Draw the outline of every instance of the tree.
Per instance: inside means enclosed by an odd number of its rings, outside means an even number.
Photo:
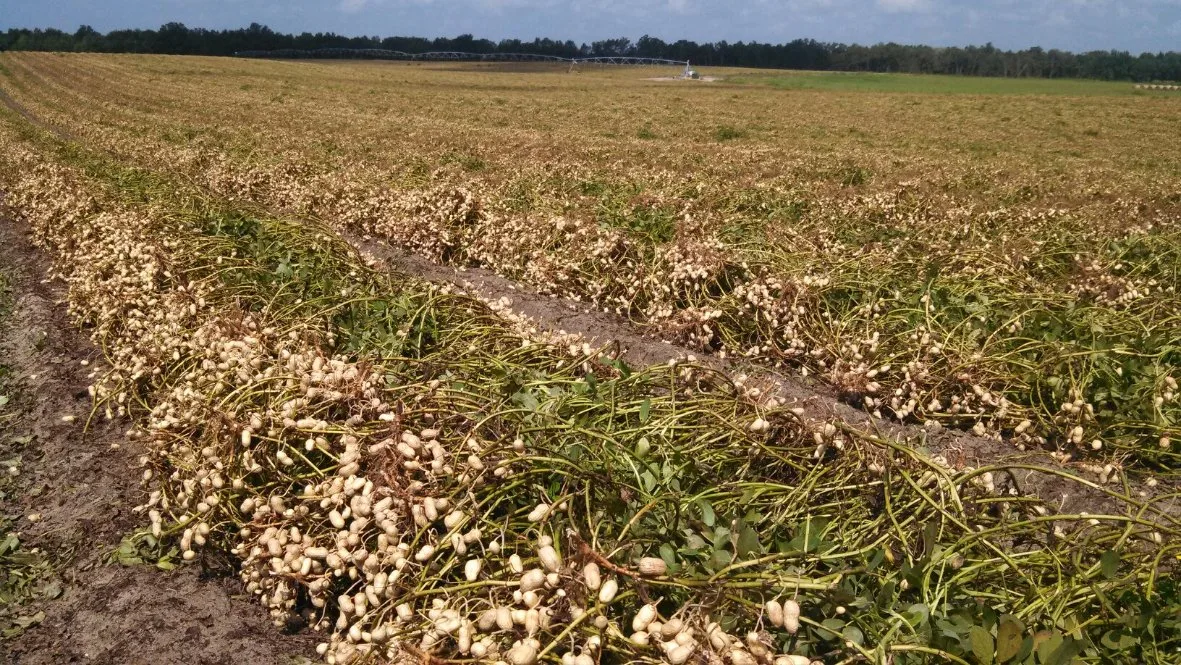
[[[447,38],[348,36],[320,32],[295,35],[277,33],[258,22],[238,30],[209,30],[172,22],[154,30],[116,30],[103,34],[84,24],[71,34],[55,29],[12,29],[0,34],[0,50],[40,50],[219,55],[228,56],[243,51],[281,51],[289,57],[313,56],[318,49],[383,49],[413,53],[439,50],[478,53],[525,53],[569,58],[599,56],[634,56],[689,61],[694,64],[821,70],[897,72],[1056,78],[1079,77],[1135,81],[1181,81],[1181,52],[1144,53],[1134,56],[1126,51],[1096,51],[1078,54],[1035,47],[1019,51],[1003,51],[988,43],[983,46],[935,48],[928,46],[885,43],[870,46],[826,43],[801,38],[784,44],[752,42],[727,42],[699,43],[683,39],[670,43],[646,34],[634,43],[626,37],[596,41],[589,45],[544,38],[531,40],[507,39],[497,43],[468,34]],[[356,57],[347,52],[334,52],[335,57]]]
[[[624,56],[631,55],[631,39],[624,37],[611,39],[593,42],[591,51],[594,56]]]

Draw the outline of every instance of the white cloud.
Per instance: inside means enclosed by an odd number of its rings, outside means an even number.
[[[1073,25],[1074,22],[1072,18],[1062,11],[1056,10],[1047,15],[1043,22],[1046,26],[1054,28],[1068,28]]]
[[[930,3],[926,0],[877,0],[878,7],[887,12],[895,13],[912,12],[924,12],[930,9]]]

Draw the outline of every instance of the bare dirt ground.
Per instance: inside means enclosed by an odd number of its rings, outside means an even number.
[[[312,653],[311,637],[284,635],[269,622],[264,610],[244,597],[237,579],[189,565],[168,573],[147,565],[125,566],[108,560],[122,538],[143,523],[131,509],[142,501],[136,461],[139,451],[122,436],[129,423],[96,418],[87,426],[91,403],[86,386],[99,354],[67,318],[61,285],[43,282],[47,265],[17,224],[0,214],[0,264],[11,286],[13,309],[7,321],[0,323],[0,359],[12,374],[8,383],[17,416],[0,430],[0,457],[21,456],[20,475],[0,506],[20,534],[23,548],[44,549],[62,589],[58,598],[36,600],[19,612],[42,619],[17,638],[0,642],[3,662],[23,665],[75,663],[150,665],[171,663],[288,665]]]

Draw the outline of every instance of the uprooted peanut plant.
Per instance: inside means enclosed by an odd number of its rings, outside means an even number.
[[[140,171],[6,119],[0,168],[7,210],[29,229],[68,288],[69,311],[102,350],[107,365],[94,373],[95,417],[126,418],[144,454],[143,547],[177,547],[181,560],[232,558],[246,588],[281,626],[318,630],[327,662],[687,663],[934,662],[1173,662],[1181,645],[1181,599],[1175,580],[1180,529],[1164,492],[1132,493],[1078,478],[1063,468],[1043,468],[1064,495],[1090,497],[1091,514],[1060,512],[1056,499],[1023,492],[1021,465],[965,466],[835,422],[807,425],[796,407],[752,403],[726,376],[688,363],[636,370],[600,352],[579,353],[524,337],[481,302],[405,276],[374,271],[327,227],[244,212],[163,174]]]
[[[224,198],[322,220],[332,228],[371,235],[449,265],[487,267],[530,288],[625,314],[662,337],[706,351],[822,378],[852,403],[884,418],[964,429],[1028,448],[1051,448],[1066,458],[1174,473],[1181,458],[1181,401],[1175,333],[1181,317],[1176,140],[1170,100],[1145,97],[1046,97],[818,92],[792,93],[732,84],[687,87],[643,81],[631,74],[512,73],[413,67],[73,55],[10,54],[3,60],[12,95],[38,118],[136,164],[177,174]],[[719,144],[715,127],[733,138]]]

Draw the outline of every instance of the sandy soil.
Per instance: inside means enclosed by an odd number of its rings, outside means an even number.
[[[45,612],[43,621],[12,641],[0,642],[4,662],[24,665],[76,663],[150,665],[171,663],[288,665],[312,654],[312,637],[284,635],[270,623],[263,609],[244,598],[237,579],[193,564],[168,573],[146,565],[126,567],[108,560],[122,538],[142,523],[130,509],[142,501],[136,461],[139,451],[122,437],[127,422],[107,422],[98,417],[86,426],[92,403],[86,390],[99,353],[67,319],[61,285],[42,282],[47,265],[15,223],[0,215],[0,264],[10,278],[15,306],[7,326],[0,324],[0,356],[15,375],[19,389],[13,397],[18,417],[0,433],[0,459],[19,452],[23,460],[16,490],[0,504],[21,534],[22,546],[45,549],[54,564],[64,592],[57,599],[36,601],[23,612]],[[15,438],[33,436],[19,451],[6,450]],[[77,417],[72,423],[61,420],[69,414]]]

